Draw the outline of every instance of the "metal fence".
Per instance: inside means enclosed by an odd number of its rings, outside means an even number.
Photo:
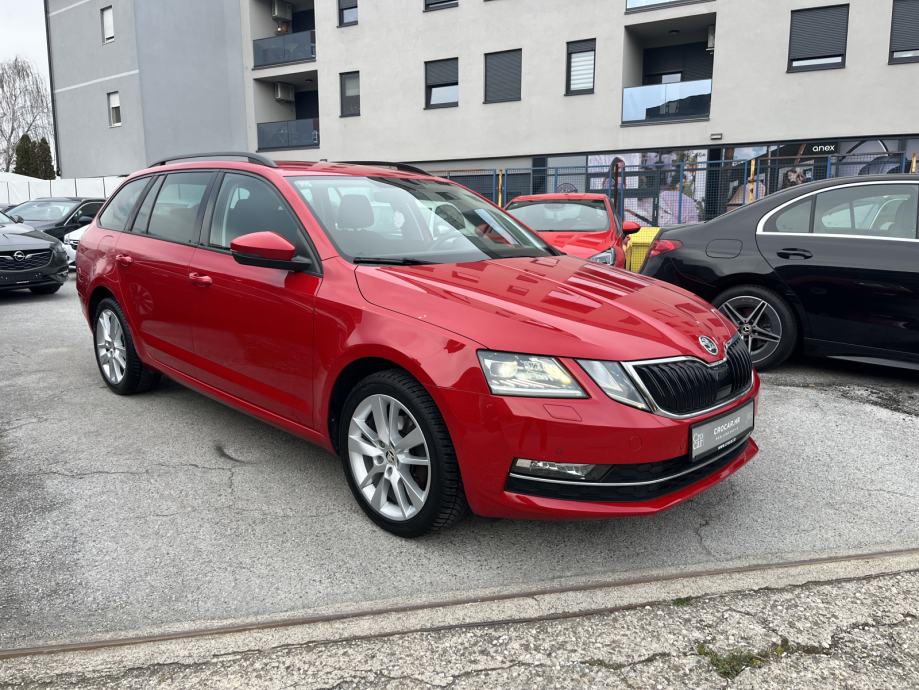
[[[434,173],[465,185],[502,206],[521,195],[561,192],[591,192],[608,194],[623,219],[636,221],[646,226],[663,226],[704,221],[783,189],[810,181],[847,176],[904,172],[917,172],[915,159],[904,154],[880,152],[859,154],[760,158],[747,161],[679,162],[671,165],[597,166],[531,168],[510,168],[502,170],[453,170]]]

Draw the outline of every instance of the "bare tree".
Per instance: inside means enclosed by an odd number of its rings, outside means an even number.
[[[35,70],[32,63],[20,57],[0,63],[0,170],[9,172],[13,166],[16,146],[22,136],[26,134],[37,140],[43,137],[50,139],[52,135],[50,94],[41,77]]]

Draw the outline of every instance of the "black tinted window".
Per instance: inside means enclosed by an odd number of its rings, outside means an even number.
[[[141,178],[128,183],[115,193],[113,198],[99,218],[99,225],[107,229],[118,230],[123,230],[141,194],[149,182],[149,178]]]
[[[296,247],[301,248],[303,244],[296,219],[278,192],[268,183],[252,176],[235,174],[227,174],[222,182],[215,206],[211,225],[209,242],[212,246],[228,248],[233,240],[246,234],[263,231],[272,231],[282,236]]]
[[[147,232],[151,235],[176,242],[193,243],[198,240],[198,218],[204,196],[212,174],[207,172],[196,172],[192,173],[176,173],[167,175],[160,189],[151,213]]]

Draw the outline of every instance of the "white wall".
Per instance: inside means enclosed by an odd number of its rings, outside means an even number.
[[[0,172],[0,205],[18,203],[37,198],[52,196],[70,196],[107,197],[124,181],[122,177],[74,178],[64,178],[53,180],[44,180],[11,173]]]

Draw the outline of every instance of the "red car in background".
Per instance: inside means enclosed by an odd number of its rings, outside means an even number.
[[[608,197],[602,194],[580,193],[551,193],[515,197],[505,208],[549,244],[567,254],[590,261],[625,268],[625,248],[627,236],[641,229],[637,223],[630,221],[620,224]]]
[[[757,454],[752,434],[759,381],[735,325],[703,300],[667,283],[561,254],[485,198],[410,166],[276,162],[255,154],[221,154],[163,161],[126,179],[85,231],[77,252],[77,285],[102,380],[117,395],[148,391],[162,374],[204,394],[311,441],[338,455],[352,493],[369,518],[388,531],[408,538],[448,526],[468,510],[491,517],[572,519],[652,514],[681,503],[730,475]]]

